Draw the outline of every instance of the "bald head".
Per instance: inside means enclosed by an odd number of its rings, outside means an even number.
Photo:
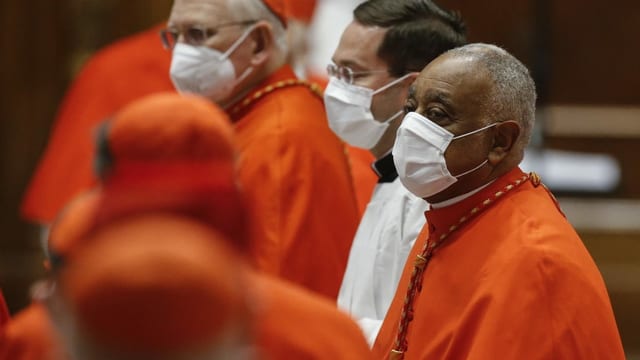
[[[516,147],[521,153],[529,142],[531,137],[531,133],[535,120],[536,93],[535,84],[529,73],[528,69],[517,59],[502,48],[488,44],[476,43],[453,49],[444,54],[441,59],[456,59],[468,63],[467,72],[482,72],[486,77],[489,83],[486,92],[479,101],[481,101],[487,116],[496,122],[510,120],[518,122],[521,126],[521,133]]]

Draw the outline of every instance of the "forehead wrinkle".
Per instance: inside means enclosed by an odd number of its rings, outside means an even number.
[[[451,96],[452,98],[451,90],[455,89],[455,85],[450,82],[425,76],[426,74],[422,73],[412,85],[414,88],[414,95],[419,97],[419,101],[431,101],[436,100],[447,104],[451,104]]]
[[[351,60],[347,60],[339,61],[337,64],[343,67],[346,67],[352,70],[355,68],[356,69],[360,69],[365,68],[363,65],[358,62],[358,59],[355,59]]]
[[[386,31],[387,30],[376,26],[366,26],[353,20],[345,29],[339,41],[338,46],[334,52],[333,57],[338,65],[352,67],[356,67],[358,71],[374,70],[380,67],[387,67],[383,60],[378,58],[377,51]]]
[[[186,0],[181,1],[176,1],[172,10],[167,24],[174,27],[185,27],[197,25],[206,26],[215,25],[221,22],[223,19],[228,17],[228,10],[226,6],[226,1],[198,0]]]
[[[451,99],[451,95],[447,92],[436,89],[427,89],[422,95],[420,100],[426,103],[432,102],[436,102],[441,103],[449,107],[453,107],[454,105]]]
[[[353,68],[360,69],[365,69],[367,68],[364,63],[359,57],[357,51],[354,51],[354,49],[350,49],[346,51],[335,52],[332,61],[337,65],[351,68],[353,71]]]

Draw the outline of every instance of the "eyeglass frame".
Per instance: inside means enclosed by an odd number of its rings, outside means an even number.
[[[244,26],[256,23],[259,20],[245,20],[241,21],[224,23],[215,27],[208,27],[196,25],[188,27],[185,31],[181,31],[168,27],[160,30],[159,34],[163,47],[167,50],[172,50],[179,41],[178,40],[181,36],[185,37],[185,43],[195,46],[200,46],[207,42],[211,38],[217,34],[219,29],[232,26]],[[192,38],[187,40],[185,35],[191,30],[197,30],[201,32],[202,38],[199,40]],[[168,40],[170,36],[172,40]]]
[[[327,72],[330,77],[335,77],[339,79],[344,81],[349,84],[353,84],[355,79],[355,75],[365,75],[384,72],[389,73],[389,69],[379,70],[358,71],[354,71],[350,68],[346,66],[343,66],[332,63],[327,65]]]

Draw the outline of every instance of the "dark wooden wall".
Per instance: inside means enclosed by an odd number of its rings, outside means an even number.
[[[0,283],[12,311],[26,303],[26,287],[39,274],[42,267],[34,229],[18,219],[17,209],[23,190],[46,139],[50,122],[69,77],[68,59],[72,48],[67,35],[71,31],[68,9],[53,2],[41,1],[36,2],[4,1],[0,3],[0,12],[2,40],[0,44],[0,72],[2,79],[0,102],[0,186],[3,190],[1,194],[0,225],[2,236],[0,240]]]
[[[41,253],[37,228],[19,219],[18,210],[21,197],[44,147],[58,105],[70,81],[87,56],[100,47],[118,38],[138,31],[168,18],[171,0],[92,0],[29,1],[5,0],[0,3],[0,75],[3,83],[0,89],[0,186],[3,190],[0,195],[0,284],[12,313],[29,303],[28,288],[32,281],[43,274]]]

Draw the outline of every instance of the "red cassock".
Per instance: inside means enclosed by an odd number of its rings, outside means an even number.
[[[252,303],[257,303],[256,311],[251,320],[254,328],[255,346],[260,359],[270,360],[289,359],[328,360],[371,360],[371,352],[358,326],[346,315],[337,310],[334,304],[307,291],[265,274],[254,273],[249,275],[250,293],[255,294]],[[0,360],[71,360],[50,321],[44,306],[34,303],[15,316],[5,332],[0,335]]]
[[[50,321],[45,308],[42,304],[36,303],[32,304],[14,316],[10,321],[5,330],[0,336],[0,360],[65,360],[70,359],[56,334]]]
[[[69,200],[79,193],[95,184],[96,180],[93,169],[95,126],[128,103],[145,95],[162,91],[174,91],[169,75],[171,53],[162,47],[158,34],[160,26],[158,26],[141,33],[121,40],[96,53],[83,68],[66,95],[53,125],[49,142],[32,178],[23,200],[21,211],[24,218],[39,223],[50,223]]]
[[[350,171],[344,146],[328,127],[324,107],[320,95],[298,81],[289,66],[284,66],[258,85],[247,97],[228,109],[235,126],[239,154],[239,179],[249,201],[255,223],[252,256],[259,269],[291,281],[322,295],[336,299],[359,218]]]
[[[423,283],[413,300],[413,319],[408,326],[405,359],[624,359],[624,353],[605,285],[597,267],[578,236],[561,212],[552,196],[538,181],[527,180],[509,191],[509,186],[525,175],[518,169],[514,169],[478,193],[456,204],[426,212],[428,226],[418,238],[409,259],[395,297],[374,346],[375,359],[387,359],[395,345],[403,305],[414,264],[428,237],[433,241],[450,232],[442,244],[436,248],[422,275]]]
[[[289,359],[340,360],[371,360],[371,351],[360,329],[351,318],[337,309],[334,302],[318,296],[302,288],[265,274],[254,273],[250,282],[257,291],[261,303],[254,319],[257,346],[262,359],[269,360]]]

